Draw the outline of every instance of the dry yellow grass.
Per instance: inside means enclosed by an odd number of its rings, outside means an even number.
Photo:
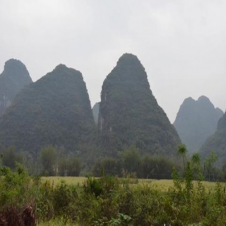
[[[44,182],[46,181],[50,181],[50,183],[55,185],[61,182],[61,181],[65,181],[67,184],[74,185],[82,185],[87,178],[85,177],[62,177],[54,176],[52,177],[43,177],[40,179]]]
[[[159,180],[149,179],[139,179],[138,182],[139,185],[147,185],[160,190],[162,191],[166,191],[171,187],[173,187],[173,180],[167,180],[163,179]],[[85,182],[87,178],[85,177],[43,177],[41,178],[43,182],[48,181],[50,181],[51,184],[55,185],[59,183],[63,180],[64,181],[68,184],[73,185],[80,185],[80,186]],[[215,182],[210,182],[204,181],[203,184],[207,190],[211,190],[215,188],[216,184]],[[226,187],[226,185],[225,183],[221,183],[223,187]],[[197,183],[195,180],[194,183],[195,187],[197,184]],[[135,186],[138,184],[134,184]]]

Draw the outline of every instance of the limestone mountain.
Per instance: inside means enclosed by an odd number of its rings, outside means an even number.
[[[18,60],[13,59],[9,59],[5,64],[3,72],[0,75],[0,116],[4,113],[5,109],[9,106],[14,98],[19,92],[25,86],[31,83],[32,83],[32,81],[28,71],[26,67],[23,63]]]
[[[92,109],[94,120],[96,125],[98,125],[99,110],[99,107],[100,103],[98,102],[97,104],[96,102]]]
[[[158,104],[150,89],[150,87],[144,67],[142,65],[136,56],[131,54],[124,54],[118,61],[116,66],[106,78],[102,87],[100,107],[98,128],[101,139],[101,144],[104,150],[108,151],[109,154],[114,155],[119,151],[123,150],[126,146],[135,145],[140,149],[142,153],[160,154],[167,155],[172,155],[176,153],[177,145],[181,142],[175,129],[171,124],[162,108]]]
[[[225,164],[226,160],[226,138],[225,140],[226,134],[226,112],[220,119],[218,123],[217,129],[215,133],[207,139],[205,143],[202,146],[200,150],[200,153],[203,158],[205,158],[211,151],[215,151],[218,157],[219,163],[220,165]]]
[[[26,87],[17,95],[12,104],[7,110],[0,120],[0,141],[3,146],[14,146],[18,150],[31,152],[32,151],[37,152],[42,146],[52,145],[65,149],[68,151],[80,153],[82,145],[86,145],[89,143],[95,127],[88,94],[87,92],[86,85],[80,72],[70,68],[68,68],[64,65],[59,65],[51,72],[36,82]]]
[[[187,147],[190,152],[198,151],[199,149],[209,136],[213,134],[216,130],[218,121],[223,115],[223,111],[218,108],[215,108],[208,98],[204,96],[200,96],[197,101],[196,101],[190,97],[184,100],[184,101],[180,107],[179,111],[175,120],[174,125],[182,141]]]

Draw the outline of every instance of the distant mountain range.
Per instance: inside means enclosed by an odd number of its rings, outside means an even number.
[[[117,64],[104,80],[101,93],[101,101],[91,109],[89,97],[81,72],[61,64],[52,71],[37,81],[33,83],[24,64],[17,60],[12,59],[6,62],[4,70],[0,76],[0,144],[6,147],[13,146],[19,151],[35,154],[44,146],[52,145],[68,152],[81,156],[87,161],[89,155],[91,162],[94,155],[117,156],[118,152],[132,145],[136,146],[142,154],[170,156],[175,156],[180,142],[185,143],[191,153],[201,148],[200,154],[205,157],[213,148],[221,157],[226,159],[226,145],[225,141],[226,129],[226,116],[219,108],[215,108],[207,97],[202,96],[196,101],[191,98],[186,98],[180,108],[173,126],[164,111],[158,104],[150,88],[145,69],[137,57],[132,54],[124,54],[119,59]]]
[[[197,101],[190,97],[184,100],[184,101],[180,107],[179,111],[175,120],[174,125],[182,141],[187,147],[190,152],[197,152],[204,143],[209,136],[213,134],[216,130],[218,121],[223,115],[223,111],[218,108],[215,108],[208,98],[204,96],[200,96]]]

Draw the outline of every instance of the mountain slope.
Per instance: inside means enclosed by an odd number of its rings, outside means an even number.
[[[32,152],[37,152],[42,147],[48,145],[56,146],[79,154],[81,151],[81,146],[90,142],[94,129],[94,122],[89,99],[85,83],[80,72],[62,65],[59,65],[51,72],[36,82],[24,88],[17,96],[0,121],[0,140],[2,145],[7,146],[15,146],[17,150]]]
[[[219,120],[216,132],[211,136],[207,139],[207,140],[202,146],[200,150],[200,153],[203,159],[204,158],[212,151],[215,151],[218,157],[219,163],[220,164],[224,164],[226,160],[226,138],[225,140],[226,134],[226,112],[220,120]]]
[[[176,153],[177,146],[180,141],[176,131],[169,121],[165,113],[158,104],[150,89],[145,70],[137,57],[131,54],[124,54],[118,61],[116,66],[107,77],[104,82],[102,87],[100,107],[100,115],[98,127],[101,138],[101,146],[110,154],[115,155],[119,151],[123,150],[125,146],[135,145],[144,153],[170,155]]]

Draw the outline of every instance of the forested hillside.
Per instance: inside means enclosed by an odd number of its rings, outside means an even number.
[[[83,149],[82,147],[87,145],[91,142],[94,131],[94,122],[86,86],[81,73],[64,65],[59,65],[51,72],[36,82],[28,86],[18,94],[13,103],[8,109],[6,114],[4,114],[0,121],[0,141],[2,145],[6,147],[11,146],[15,146],[16,150],[26,151],[30,153],[39,151],[41,147],[51,145],[71,152],[80,155]]]
[[[147,77],[146,71],[136,56],[131,54],[124,54],[118,61],[116,66],[107,77],[104,82],[102,87],[99,117],[99,123],[98,127],[101,138],[101,145],[109,154],[114,155],[119,151],[124,149],[127,146],[134,144],[142,153],[146,153],[162,155],[172,155],[176,154],[177,146],[180,142],[179,137],[175,129],[171,124],[162,108],[158,104],[150,89],[150,86]]]
[[[225,164],[226,160],[226,119],[226,112],[220,120],[219,119],[217,130],[212,136],[207,139],[207,140],[201,148],[200,153],[203,158],[204,158],[209,155],[209,153],[213,150],[215,151],[218,157],[219,163],[220,165]]]

